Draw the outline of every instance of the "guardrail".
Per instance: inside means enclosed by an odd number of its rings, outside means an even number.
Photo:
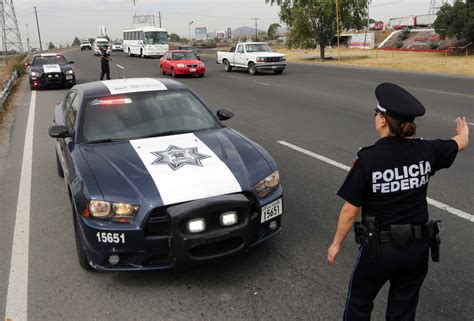
[[[18,74],[16,70],[15,70],[12,74],[11,78],[8,80],[3,88],[0,93],[0,112],[2,112],[4,108],[4,104],[5,102],[9,96],[14,83],[18,77]]]

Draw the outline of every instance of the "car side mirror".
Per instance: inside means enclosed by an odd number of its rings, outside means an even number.
[[[58,138],[63,138],[72,137],[72,133],[70,133],[67,126],[63,125],[56,125],[49,128],[48,133],[50,137],[60,139]]]
[[[217,116],[219,120],[224,121],[229,119],[235,116],[235,114],[231,111],[227,109],[219,109],[217,112]]]
[[[74,61],[70,61],[67,63],[71,64],[74,64]]]

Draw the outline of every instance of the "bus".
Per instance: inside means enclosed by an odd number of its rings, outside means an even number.
[[[164,29],[151,26],[141,27],[133,29],[124,30],[123,41],[123,51],[130,56],[134,56],[137,55],[143,58],[155,56],[162,57],[169,49],[169,40],[168,32]]]

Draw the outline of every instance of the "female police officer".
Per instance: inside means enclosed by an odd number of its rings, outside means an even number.
[[[344,316],[344,320],[369,320],[376,295],[386,281],[391,280],[386,315],[387,320],[414,320],[419,291],[427,272],[430,245],[434,261],[439,244],[437,224],[432,221],[428,223],[428,214],[426,197],[428,182],[438,169],[450,167],[458,152],[467,147],[469,130],[465,117],[457,118],[457,134],[452,140],[433,140],[409,139],[416,133],[415,117],[422,116],[426,110],[419,101],[404,89],[394,84],[385,83],[376,87],[376,96],[379,102],[375,111],[375,127],[381,138],[372,146],[361,149],[355,162],[338,194],[346,201],[341,210],[336,233],[333,242],[328,251],[328,261],[333,266],[343,240],[355,223],[356,241],[362,245],[350,282]],[[362,223],[355,222],[362,207]]]

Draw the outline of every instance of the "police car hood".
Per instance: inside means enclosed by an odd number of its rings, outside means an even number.
[[[105,200],[138,204],[147,203],[154,207],[162,206],[221,195],[251,191],[253,186],[276,169],[276,164],[270,156],[263,148],[236,132],[227,128],[195,133],[150,138],[121,142],[82,145],[81,150],[90,167]]]
[[[30,72],[47,73],[54,73],[65,72],[72,69],[72,67],[68,64],[44,64],[46,65],[35,66],[31,66],[30,68]]]

